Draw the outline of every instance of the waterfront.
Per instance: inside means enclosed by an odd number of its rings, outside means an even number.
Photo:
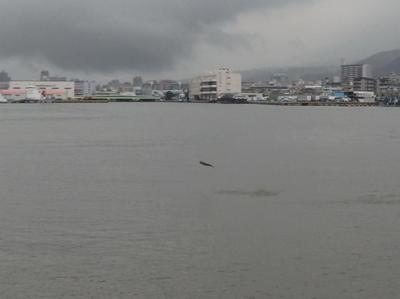
[[[400,107],[397,105],[387,105],[383,103],[379,102],[368,103],[354,102],[330,102],[314,101],[292,102],[263,101],[241,102],[229,102],[225,103],[221,102],[197,101],[164,101],[151,99],[149,100],[141,100],[139,101],[131,99],[119,99],[115,100],[103,99],[80,99],[76,100],[70,100],[64,101],[44,102],[38,103],[33,102],[3,103],[3,105],[8,104],[76,104],[96,104],[119,103],[166,103],[164,104],[170,103],[177,104],[175,103],[192,104],[237,104],[241,105],[245,104],[258,105],[285,106],[299,106],[322,107],[330,106],[343,107]]]
[[[82,104],[32,105],[0,105],[0,264],[0,290],[3,298],[280,298],[398,298],[400,267],[399,237],[400,209],[399,163],[400,129],[397,125],[400,111],[388,108],[290,107],[247,105],[191,105],[154,103],[120,104],[99,105]],[[198,161],[211,162],[216,168],[204,168]]]

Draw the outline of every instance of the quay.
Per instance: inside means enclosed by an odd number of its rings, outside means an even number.
[[[284,106],[301,106],[320,107],[330,106],[349,107],[372,107],[383,106],[379,103],[375,102],[324,102],[309,101],[305,102],[266,102],[262,103],[258,102],[253,104],[265,105]]]
[[[313,107],[400,107],[395,105],[386,105],[381,102],[319,102],[315,101],[297,102],[276,102],[278,101],[271,102],[263,101],[241,102],[222,102],[200,101],[163,101],[156,97],[136,96],[95,96],[90,98],[79,98],[63,100],[57,100],[49,102],[28,101],[8,102],[10,104],[35,103],[44,103],[67,104],[83,104],[120,103],[143,103],[147,102],[172,103],[201,104],[211,104],[234,105],[253,105],[272,106]]]

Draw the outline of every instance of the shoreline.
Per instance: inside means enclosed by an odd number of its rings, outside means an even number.
[[[400,106],[394,106],[384,105],[380,103],[363,103],[349,102],[345,103],[323,102],[289,102],[285,103],[267,102],[259,102],[237,103],[220,103],[200,101],[134,101],[125,101],[103,100],[59,100],[61,101],[47,102],[16,102],[0,103],[3,104],[96,104],[119,103],[163,103],[167,104],[171,103],[190,104],[209,104],[232,105],[252,105],[273,106],[312,107],[390,107],[395,108]]]

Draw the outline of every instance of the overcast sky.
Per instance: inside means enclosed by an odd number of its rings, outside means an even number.
[[[189,77],[196,73],[222,66],[228,66],[238,70],[263,67],[338,64],[343,57],[350,61],[363,58],[378,51],[400,48],[398,13],[400,9],[400,1],[395,0],[192,0],[6,0],[0,0],[0,68],[9,71],[14,78],[37,78],[40,69],[49,69],[54,74],[100,79],[116,77],[129,78],[135,75],[156,78],[168,77],[177,78]]]

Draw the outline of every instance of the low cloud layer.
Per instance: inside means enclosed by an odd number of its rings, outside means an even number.
[[[89,74],[130,73],[186,75],[190,73],[224,65],[239,69],[270,66],[338,63],[342,57],[351,60],[364,57],[377,51],[400,48],[397,33],[400,28],[397,21],[397,12],[400,8],[400,3],[396,0],[300,0],[127,0],[0,0],[0,63],[5,68],[30,68],[32,72],[47,67],[60,73],[85,72]]]
[[[0,59],[20,59],[46,62],[60,69],[94,71],[101,72],[123,70],[156,71],[170,68],[183,59],[190,59],[194,47],[199,44],[206,43],[226,45],[232,36],[221,31],[219,25],[229,22],[233,22],[240,13],[256,9],[285,4],[283,0],[254,0],[250,1],[236,0],[136,0],[132,1],[126,0],[70,0],[66,1],[42,0],[0,0],[1,7],[0,16]]]

